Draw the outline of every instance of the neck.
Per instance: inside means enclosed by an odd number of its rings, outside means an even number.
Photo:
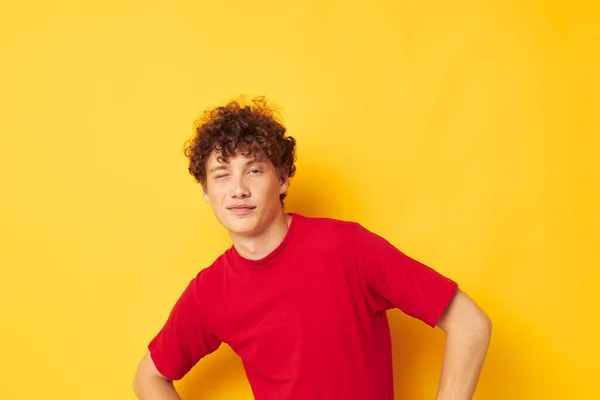
[[[265,257],[279,246],[286,236],[292,218],[289,214],[281,213],[264,231],[252,236],[242,236],[230,234],[234,246],[239,254],[246,259],[254,260],[258,260]]]

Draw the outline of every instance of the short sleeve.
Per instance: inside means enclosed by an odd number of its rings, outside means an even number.
[[[406,255],[380,236],[371,232],[358,224],[355,233],[355,254],[358,271],[362,281],[367,302],[374,312],[381,312],[396,307],[406,314],[418,319],[430,326],[435,327],[458,288],[458,284],[428,266]]]
[[[208,330],[202,316],[202,311],[199,306],[198,294],[199,290],[199,277],[195,277],[189,284],[181,295],[172,309],[166,322],[159,332],[148,345],[151,357],[160,373],[170,380],[177,380],[183,378],[201,358],[217,350],[222,342]]]

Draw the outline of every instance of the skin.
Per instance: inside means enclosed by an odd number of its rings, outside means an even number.
[[[292,217],[284,212],[278,196],[287,191],[289,184],[287,176],[280,174],[269,160],[237,155],[224,162],[218,159],[219,154],[214,152],[207,161],[207,182],[203,185],[205,201],[210,204],[217,219],[228,231],[235,247],[239,254],[249,259],[260,259],[266,256],[284,240]],[[491,322],[483,310],[459,288],[437,325],[446,333],[446,344],[436,400],[471,400],[477,384],[489,344],[491,332]],[[134,391],[140,400],[180,400],[172,382],[160,374],[147,350],[139,365],[134,380]]]
[[[284,238],[292,218],[283,212],[280,201],[279,196],[287,191],[289,183],[286,175],[279,174],[273,164],[266,158],[240,155],[230,158],[228,164],[219,160],[219,153],[213,152],[207,161],[207,180],[204,186],[204,200],[210,204],[217,219],[228,231],[236,250],[244,257],[250,259],[261,259],[274,250]]]
[[[465,293],[459,288],[437,325],[447,334],[441,373],[436,400],[467,400],[473,397],[490,342],[492,327],[491,321],[487,314]]]
[[[266,256],[283,241],[292,218],[283,212],[279,196],[287,191],[289,184],[288,176],[279,173],[271,162],[264,158],[249,157],[238,155],[229,159],[227,163],[219,160],[219,153],[213,152],[206,163],[207,179],[203,187],[205,201],[210,204],[217,219],[228,231],[234,245],[241,256],[250,259],[260,259]],[[140,400],[180,400],[172,382],[158,371],[147,350],[138,366],[133,384],[134,392]]]

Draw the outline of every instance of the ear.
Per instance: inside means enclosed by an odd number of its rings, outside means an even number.
[[[203,191],[203,195],[205,202],[210,203],[210,199],[208,195],[205,191]]]
[[[280,179],[280,194],[283,194],[287,192],[289,185],[289,180],[287,176],[288,175],[282,175]]]

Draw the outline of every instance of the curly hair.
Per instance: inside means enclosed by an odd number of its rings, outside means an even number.
[[[206,189],[206,162],[213,151],[220,152],[219,161],[226,162],[231,157],[239,153],[245,155],[265,156],[275,167],[280,176],[285,175],[290,179],[294,176],[296,169],[295,165],[296,157],[295,153],[296,145],[295,139],[290,136],[285,136],[286,129],[276,117],[275,109],[262,97],[253,98],[248,104],[243,97],[231,101],[227,104],[204,112],[202,116],[194,123],[195,135],[185,143],[184,155],[189,158],[189,173]],[[282,207],[286,193],[279,195]]]

